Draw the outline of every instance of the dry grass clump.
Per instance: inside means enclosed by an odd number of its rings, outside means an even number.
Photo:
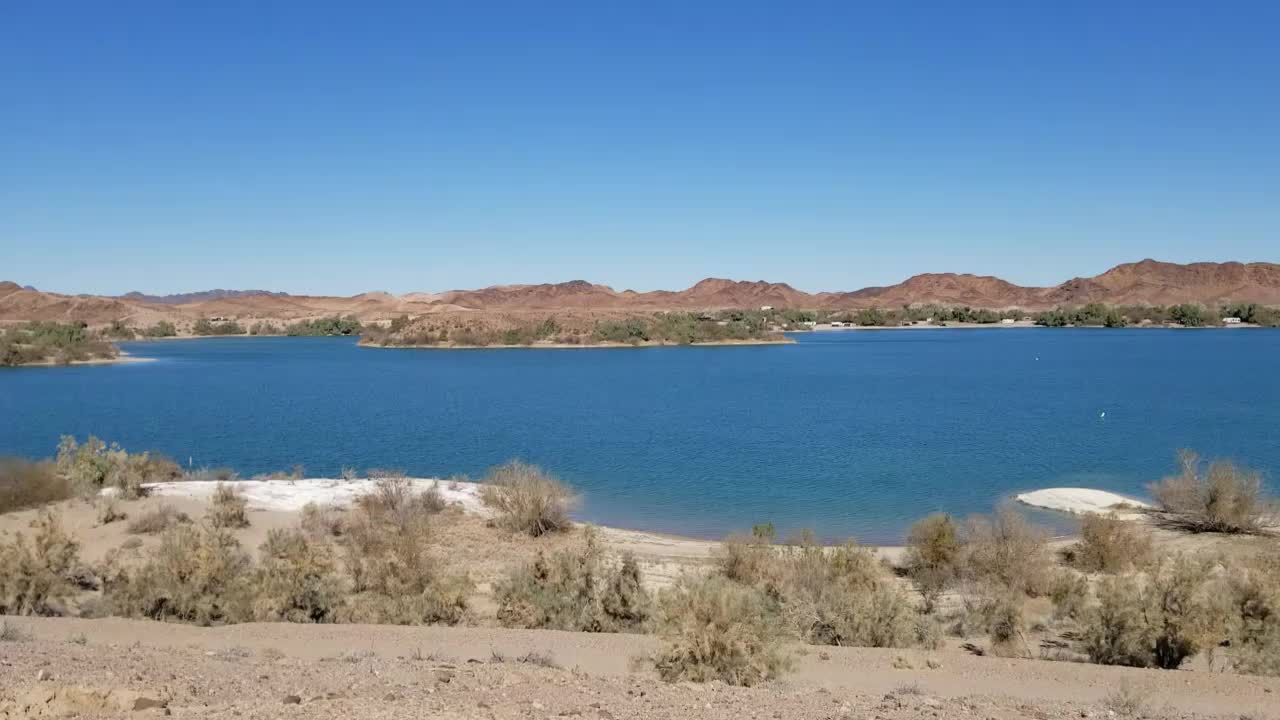
[[[301,530],[313,539],[337,538],[342,536],[346,531],[346,508],[330,504],[321,505],[313,502],[305,505],[302,509],[299,523]]]
[[[338,613],[338,621],[392,624],[456,624],[465,617],[466,599],[472,583],[465,577],[442,574],[426,550],[429,515],[416,500],[406,505],[389,505],[385,498],[359,503],[341,539],[344,562],[355,593]]]
[[[731,685],[749,686],[775,678],[789,668],[790,663],[782,648],[783,635],[778,618],[773,614],[770,601],[758,590],[719,576],[696,578],[685,576],[660,596],[659,633],[665,643],[652,659],[659,674],[667,682],[685,681],[702,682],[719,680]]]
[[[79,560],[79,543],[64,531],[59,516],[44,511],[31,524],[34,529],[29,542],[25,534],[19,532],[9,542],[0,536],[0,614],[19,615],[58,615],[58,605],[73,594],[76,588],[71,578]]]
[[[1012,510],[1001,509],[992,516],[971,518],[965,528],[960,566],[960,575],[977,586],[992,589],[1004,589],[1033,597],[1047,593],[1052,577],[1053,561],[1045,534],[1027,523],[1023,517]]]
[[[122,499],[131,500],[142,496],[144,483],[175,480],[183,476],[181,468],[171,460],[147,452],[130,454],[115,444],[108,445],[92,435],[82,445],[72,436],[63,436],[59,444],[55,470],[83,495],[92,497],[104,489],[113,489]]]
[[[1214,582],[1213,563],[1201,558],[1179,555],[1161,559],[1143,572],[1102,578],[1097,588],[1098,603],[1087,612],[1083,621],[1084,646],[1089,658],[1095,663],[1173,669],[1180,667],[1184,660],[1203,649],[1215,647],[1224,634],[1228,611]]]
[[[68,499],[75,496],[76,492],[70,481],[57,473],[55,465],[47,461],[36,462],[14,457],[2,457],[0,461],[0,514],[39,506]]]
[[[571,527],[569,512],[576,498],[567,486],[552,475],[535,466],[517,461],[513,461],[492,470],[485,479],[479,494],[485,505],[497,510],[499,525],[509,530],[536,537],[549,533],[567,530]]]
[[[253,584],[256,594],[253,606],[253,617],[260,621],[280,621],[304,623],[333,622],[343,601],[342,582],[336,571],[332,548],[327,543],[312,541],[302,529],[273,529],[260,549],[258,566],[255,571]]]
[[[1123,572],[1147,565],[1153,558],[1153,544],[1150,532],[1132,522],[1122,520],[1113,514],[1105,516],[1092,514],[1083,519],[1081,527],[1081,541],[1066,550],[1064,554],[1067,562],[1081,571],[1112,573]]]
[[[131,520],[127,527],[127,532],[131,534],[157,534],[165,531],[177,524],[192,522],[187,514],[179,511],[171,505],[164,504]]]
[[[126,616],[193,623],[203,625],[240,622],[251,617],[252,593],[250,559],[227,529],[207,526],[177,525],[162,534],[159,544],[142,565],[135,568],[124,567],[115,556],[109,558],[103,574],[105,597],[115,613]]]
[[[639,566],[632,555],[625,555],[619,567],[609,567],[594,532],[589,530],[581,547],[568,548],[550,555],[540,551],[534,561],[513,571],[495,587],[495,593],[499,606],[497,614],[499,622],[508,627],[557,629],[591,632],[637,632],[645,628],[652,614],[652,599],[643,586]]]
[[[1156,500],[1167,522],[1194,532],[1263,533],[1275,510],[1274,503],[1264,495],[1260,473],[1239,468],[1229,461],[1216,461],[1203,468],[1196,453],[1183,449],[1179,454],[1181,472],[1149,486],[1150,493]]]
[[[247,500],[233,485],[219,481],[210,500],[210,507],[205,517],[214,528],[238,529],[248,527],[250,523],[247,514]]]
[[[957,578],[962,547],[956,525],[948,514],[938,513],[929,516],[913,524],[909,532],[904,565],[907,574],[923,598],[925,612],[932,613],[940,596]]]

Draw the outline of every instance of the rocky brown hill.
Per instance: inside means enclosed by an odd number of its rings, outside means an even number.
[[[996,277],[949,273],[919,274],[895,285],[844,292],[807,293],[784,283],[708,278],[684,290],[639,292],[613,288],[580,280],[550,284],[494,286],[482,289],[396,295],[374,292],[349,297],[307,296],[259,291],[210,291],[182,296],[146,296],[135,293],[120,297],[57,294],[25,288],[11,282],[0,283],[0,322],[35,320],[77,320],[99,325],[119,319],[139,326],[165,319],[180,325],[205,317],[226,317],[244,320],[264,319],[285,321],[332,315],[354,315],[365,321],[439,312],[498,310],[629,310],[750,308],[754,307],[848,309],[932,303],[980,308],[1020,308],[1034,310],[1096,302],[1119,305],[1219,304],[1233,301],[1280,305],[1280,264],[1239,262],[1176,264],[1149,260],[1119,265],[1095,277],[1074,278],[1053,287],[1023,287]]]

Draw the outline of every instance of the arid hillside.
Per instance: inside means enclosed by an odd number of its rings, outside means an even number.
[[[410,293],[400,296],[374,291],[349,297],[292,295],[262,291],[209,291],[169,296],[155,296],[132,293],[117,297],[60,294],[25,288],[12,282],[0,282],[0,322],[38,320],[81,321],[92,325],[121,321],[140,326],[166,320],[184,328],[200,318],[224,317],[239,320],[295,320],[336,315],[353,315],[363,321],[387,320],[401,316],[445,312],[494,310],[509,311],[565,309],[588,310],[702,310],[772,306],[778,308],[831,309],[893,308],[915,304],[1039,310],[1092,303],[1123,305],[1217,304],[1238,301],[1280,306],[1280,263],[1167,263],[1151,260],[1119,265],[1095,277],[1074,278],[1052,287],[1023,287],[996,277],[949,273],[920,274],[894,285],[843,292],[807,293],[784,283],[707,278],[684,290],[635,292],[579,280],[552,284],[492,286],[484,289]]]

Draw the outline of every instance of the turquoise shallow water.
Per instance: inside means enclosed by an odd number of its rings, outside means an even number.
[[[61,434],[95,434],[133,449],[154,448],[194,466],[231,466],[246,475],[303,464],[312,476],[335,476],[342,466],[402,468],[415,475],[483,474],[484,468],[517,456],[553,470],[584,492],[583,518],[612,525],[712,537],[768,519],[783,531],[808,526],[825,538],[856,537],[865,542],[896,542],[912,520],[936,509],[962,514],[985,511],[1018,490],[1077,484],[1133,493],[1173,469],[1176,448],[1193,447],[1207,455],[1228,456],[1272,474],[1280,468],[1280,332],[1261,330],[988,330],[814,332],[786,346],[617,350],[383,350],[359,348],[348,338],[239,338],[127,344],[125,349],[156,362],[101,367],[0,370],[0,454],[51,455]]]

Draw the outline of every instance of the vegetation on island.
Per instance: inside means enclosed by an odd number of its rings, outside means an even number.
[[[444,313],[413,318],[401,317],[384,326],[366,325],[362,334],[362,344],[389,347],[458,347],[529,346],[544,344],[568,346],[615,345],[679,345],[752,341],[781,340],[780,328],[770,325],[762,314],[739,311],[704,313],[674,311],[646,313],[566,313],[555,315],[534,313],[452,314]]]
[[[192,327],[192,334],[198,336],[213,336],[242,335],[246,334],[246,329],[234,320],[214,321],[207,318],[200,318]]]
[[[480,495],[493,513],[486,539],[517,538],[534,552],[492,582],[496,621],[505,627],[656,634],[662,642],[647,660],[664,680],[754,685],[785,674],[796,644],[936,649],[952,638],[979,654],[1174,669],[1197,655],[1210,655],[1215,669],[1280,676],[1280,557],[1270,545],[1253,554],[1201,552],[1155,542],[1150,524],[1107,515],[1087,517],[1078,543],[1061,550],[1050,545],[1047,534],[1010,509],[962,521],[939,513],[913,525],[898,567],[853,542],[826,547],[807,531],[779,543],[769,522],[723,541],[712,562],[656,592],[646,587],[641,562],[607,547],[597,532],[577,529],[567,516],[575,494],[563,482],[535,466],[513,462],[490,471]],[[0,461],[0,512],[21,509],[110,488],[117,499],[101,505],[100,523],[122,520],[149,478],[214,478],[218,483],[203,517],[193,519],[163,505],[132,520],[128,532],[155,535],[155,542],[113,551],[98,565],[81,561],[79,542],[50,510],[39,511],[29,531],[0,538],[0,613],[55,615],[82,606],[117,615],[206,625],[256,621],[321,623],[454,624],[476,621],[471,575],[451,569],[436,532],[451,511],[436,484],[424,490],[399,472],[375,472],[374,488],[348,508],[309,505],[293,527],[273,529],[255,553],[241,546],[237,530],[253,522],[229,472],[186,473],[161,458],[67,438],[53,462]],[[1186,454],[1181,472],[1152,488],[1158,506],[1148,517],[1184,532],[1272,533],[1274,503],[1263,493],[1257,475],[1223,462],[1205,465]],[[71,602],[87,592],[97,593],[97,603]]]
[[[334,316],[300,321],[287,325],[284,334],[291,336],[337,336],[360,335],[362,328],[361,323],[353,316],[342,317]]]
[[[759,315],[787,330],[805,330],[813,324],[839,323],[850,326],[871,327],[895,327],[908,325],[995,324],[1005,321],[1023,321],[1046,327],[1100,327],[1115,328],[1145,325],[1195,327],[1223,326],[1225,318],[1237,318],[1242,323],[1267,327],[1280,327],[1280,309],[1249,303],[1234,303],[1213,307],[1191,304],[1164,306],[1125,305],[1121,306],[1091,303],[1081,306],[1065,306],[1043,311],[1027,311],[1017,308],[991,309],[924,304],[893,308],[872,308],[842,311],[788,310],[760,311]]]
[[[35,364],[57,364],[62,365],[93,360],[108,360],[118,356],[118,350],[113,344],[101,336],[90,331],[84,323],[62,323],[50,321],[39,321],[6,327],[0,334],[0,366],[12,367]]]

